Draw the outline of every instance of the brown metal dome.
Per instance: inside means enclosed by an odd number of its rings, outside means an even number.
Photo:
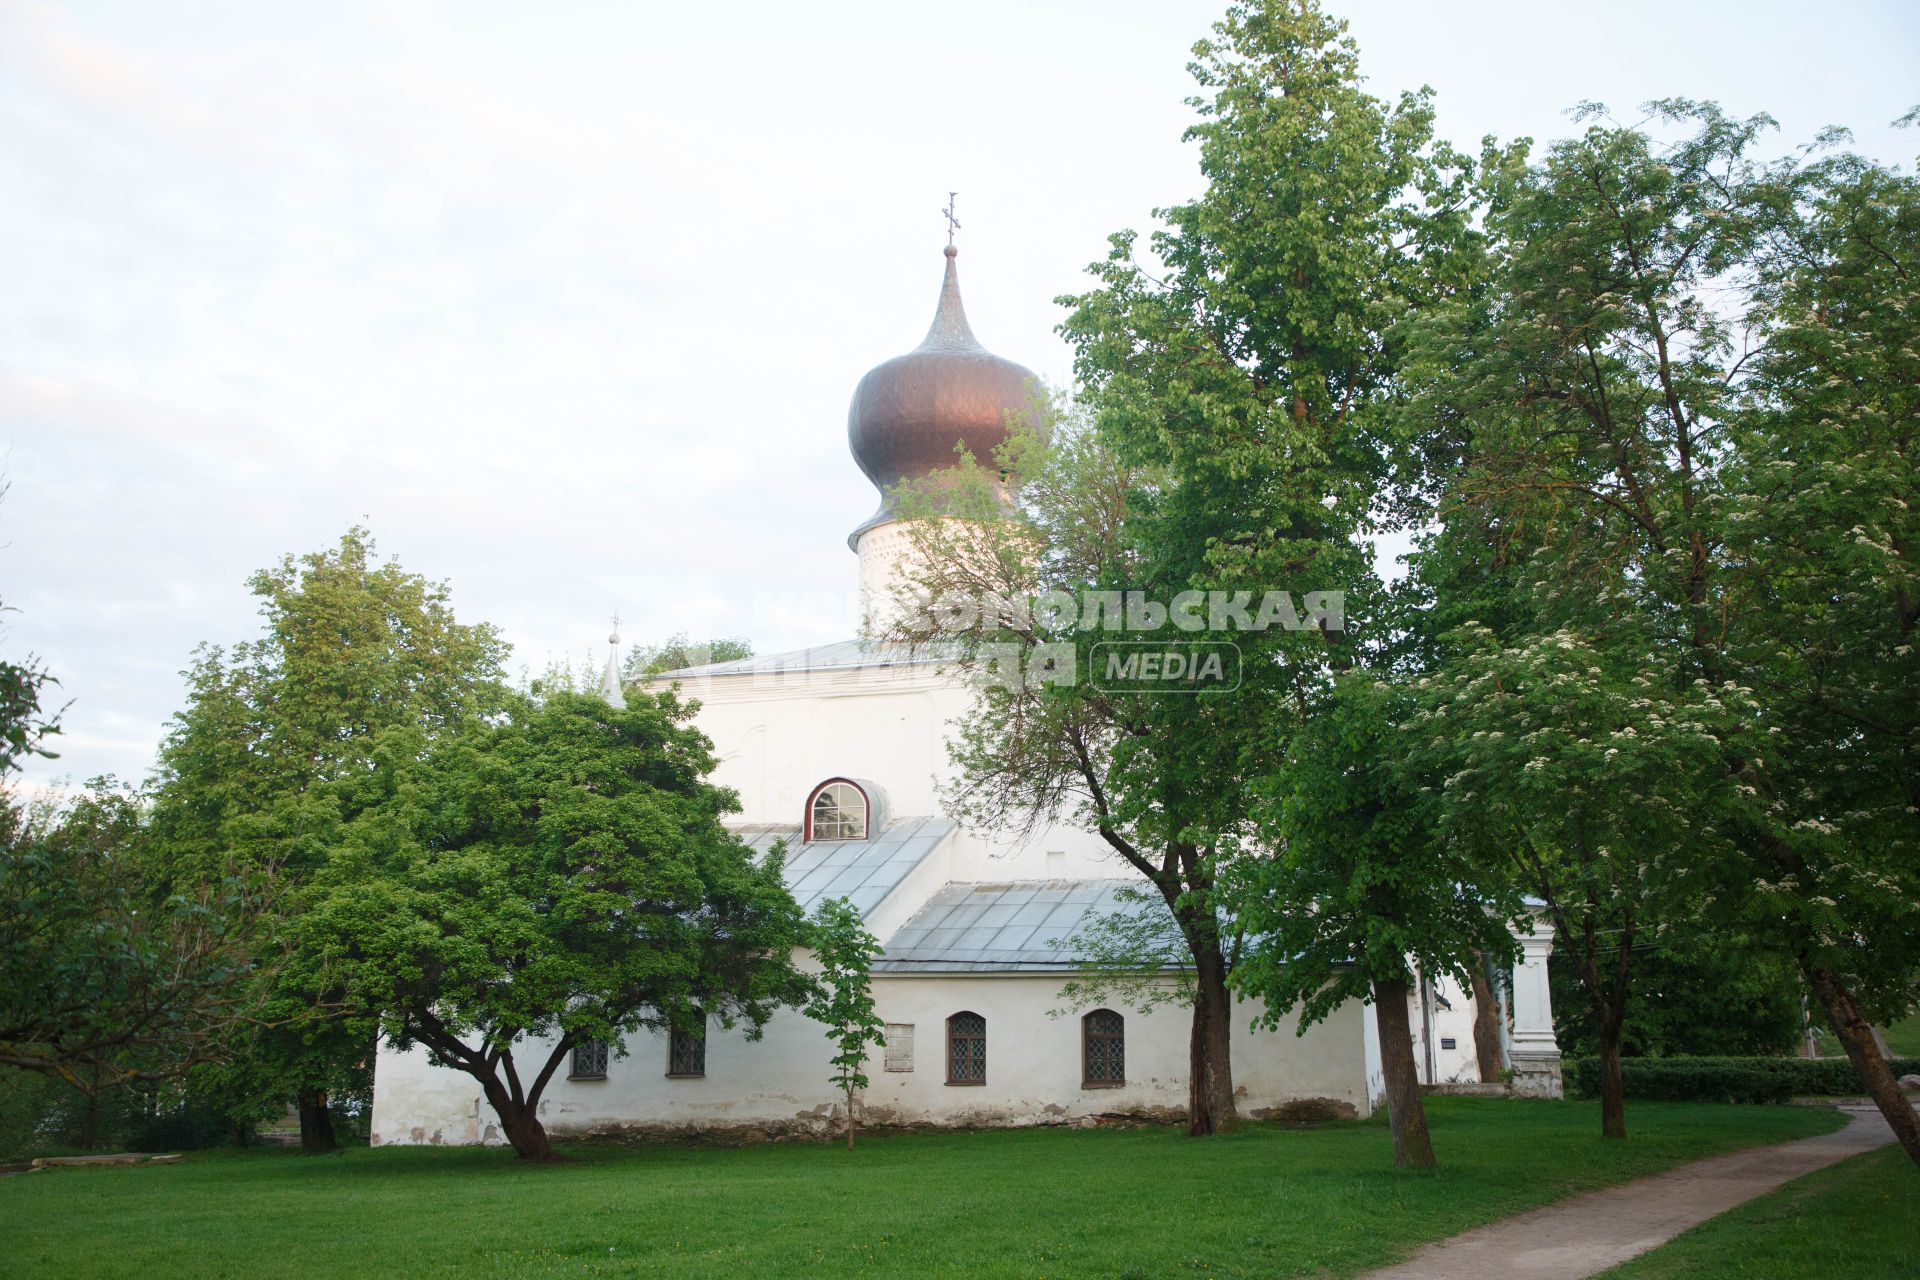
[[[882,493],[881,507],[848,538],[852,546],[866,530],[895,519],[893,489],[903,481],[917,479],[956,463],[956,446],[964,444],[978,460],[987,461],[1007,436],[1008,415],[1028,417],[1037,382],[1030,370],[987,352],[976,340],[966,320],[958,288],[954,246],[947,245],[944,283],[935,317],[925,340],[916,348],[867,372],[854,393],[848,417],[849,446],[858,465]]]

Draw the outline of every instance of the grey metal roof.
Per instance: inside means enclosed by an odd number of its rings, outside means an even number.
[[[653,681],[742,676],[786,675],[817,671],[898,666],[933,665],[941,659],[931,650],[852,639],[792,651],[666,671],[648,678]]]
[[[876,838],[864,841],[826,841],[804,844],[799,826],[742,828],[739,833],[755,851],[767,851],[778,839],[787,841],[788,854],[784,869],[787,885],[802,909],[811,912],[822,899],[845,897],[865,917],[956,829],[956,823],[946,818],[904,818],[888,823]]]
[[[885,942],[883,953],[873,965],[875,971],[907,972],[1060,971],[1074,969],[1086,958],[1075,953],[1069,941],[1075,929],[1092,917],[1111,914],[1139,915],[1162,908],[1157,901],[1118,896],[1118,890],[1148,888],[1145,880],[1129,879],[949,883]]]

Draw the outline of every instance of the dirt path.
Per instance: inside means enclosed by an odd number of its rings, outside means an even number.
[[[1796,1178],[1893,1141],[1891,1130],[1876,1109],[1845,1107],[1851,1122],[1835,1133],[1694,1162],[1662,1174],[1571,1198],[1508,1218],[1428,1246],[1403,1264],[1366,1274],[1363,1280],[1580,1280],[1619,1265],[1686,1230]]]

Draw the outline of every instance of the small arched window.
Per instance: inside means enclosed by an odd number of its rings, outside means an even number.
[[[1119,1087],[1125,1084],[1124,1057],[1124,1020],[1120,1014],[1102,1008],[1083,1017],[1083,1088]]]
[[[951,1016],[947,1021],[948,1055],[948,1085],[980,1085],[985,1083],[986,1069],[986,1023],[984,1017],[970,1011],[962,1011]]]
[[[844,779],[835,779],[820,785],[810,799],[806,816],[806,829],[804,837],[807,842],[825,841],[865,840],[869,837],[869,805],[866,795],[858,785]]]

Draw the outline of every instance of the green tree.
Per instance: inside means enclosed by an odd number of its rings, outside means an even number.
[[[691,642],[686,632],[678,632],[659,644],[634,644],[629,648],[622,666],[623,681],[630,687],[665,672],[709,664],[733,661],[753,657],[753,650],[750,641],[739,637],[719,637],[703,642]]]
[[[806,1009],[808,1016],[825,1025],[835,1049],[829,1081],[845,1095],[848,1150],[854,1148],[856,1094],[870,1085],[864,1070],[868,1046],[885,1043],[884,1025],[877,1014],[871,990],[871,963],[878,950],[877,940],[866,930],[859,912],[845,899],[827,899],[818,906],[810,926],[811,943],[820,971]]]
[[[62,804],[0,804],[0,1065],[56,1076],[90,1098],[103,1089],[178,1077],[197,1063],[224,1056],[234,1031],[253,1011],[257,899],[226,880],[156,890],[147,880],[140,857],[146,815],[139,797],[104,777]]]
[[[1868,1090],[1916,1163],[1920,1165],[1920,1120],[1902,1096],[1870,1025],[1897,1020],[1920,1003],[1920,575],[1920,180],[1841,153],[1775,183],[1776,200],[1794,202],[1763,259],[1759,299],[1770,328],[1736,422],[1715,543],[1725,586],[1711,606],[1724,621],[1705,629],[1705,667],[1755,691],[1764,716],[1730,746],[1727,766],[1741,807],[1733,834],[1739,855],[1727,868],[1715,907],[1734,927],[1782,938]]]
[[[553,1152],[537,1111],[545,1088],[574,1046],[585,1039],[614,1043],[643,1028],[690,1027],[711,1015],[756,1035],[776,1006],[803,1003],[809,984],[793,965],[793,949],[806,943],[805,921],[784,885],[779,857],[759,861],[720,821],[738,808],[734,794],[705,781],[715,764],[710,743],[690,724],[691,710],[671,693],[636,695],[624,710],[585,695],[561,692],[429,745],[417,725],[384,734],[376,752],[375,802],[361,808],[340,851],[316,871],[296,949],[344,990],[354,1007],[379,1010],[382,1034],[397,1048],[424,1046],[435,1063],[473,1076],[521,1158],[548,1161]]]
[[[1435,1164],[1413,1053],[1409,1000],[1415,973],[1454,975],[1467,987],[1487,955],[1510,956],[1513,943],[1506,922],[1520,911],[1509,879],[1489,870],[1468,844],[1443,838],[1436,812],[1438,791],[1409,746],[1418,706],[1409,692],[1362,670],[1343,673],[1316,716],[1291,738],[1282,769],[1260,785],[1264,799],[1254,818],[1273,856],[1230,859],[1225,901],[1250,940],[1234,976],[1236,987],[1264,1000],[1263,1021],[1270,1027],[1297,1006],[1303,1030],[1351,999],[1373,1000],[1396,1167],[1421,1169]]]
[[[1706,929],[1696,917],[1675,922],[1641,920],[1632,965],[1633,980],[1621,1034],[1621,1053],[1631,1057],[1743,1055],[1762,1056],[1793,1052],[1802,1032],[1801,979],[1790,956],[1760,939]],[[1594,1056],[1600,1050],[1590,1003],[1565,951],[1550,959],[1557,1042],[1566,1056]]]
[[[1344,593],[1347,625],[1239,633],[1245,683],[1232,695],[1134,700],[1122,717],[1108,807],[1151,832],[1166,856],[1137,858],[1190,936],[1196,970],[1196,1043],[1213,1046],[1195,1067],[1201,1114],[1232,1115],[1226,1049],[1233,942],[1222,945],[1220,886],[1227,858],[1264,855],[1246,835],[1258,794],[1288,785],[1289,740],[1336,710],[1335,676],[1388,660],[1392,630],[1366,537],[1387,513],[1388,441],[1382,410],[1394,395],[1401,318],[1456,287],[1456,248],[1468,238],[1469,165],[1432,136],[1433,107],[1425,91],[1388,104],[1362,91],[1357,50],[1341,24],[1309,0],[1235,4],[1194,52],[1200,121],[1189,129],[1208,185],[1200,198],[1159,212],[1168,227],[1150,237],[1151,262],[1140,261],[1133,233],[1121,233],[1064,325],[1101,442],[1130,481],[1116,555],[1104,565],[1100,589],[1141,589],[1164,602],[1184,591]],[[1291,986],[1258,993],[1285,1001]]]
[[[282,925],[303,912],[305,886],[335,853],[341,831],[368,799],[375,741],[386,731],[409,727],[429,738],[499,710],[506,695],[501,669],[506,647],[491,626],[462,624],[454,616],[447,588],[378,558],[371,535],[356,527],[329,550],[292,558],[254,575],[248,586],[259,599],[264,634],[228,649],[203,645],[188,672],[189,704],[174,719],[161,752],[152,828],[153,864],[162,880],[186,885],[228,875],[271,880]],[[333,1148],[329,1096],[370,1089],[373,1033],[368,1011],[352,1009],[326,983],[325,969],[309,963],[276,967],[264,999],[260,1030],[225,1063],[200,1073],[195,1083],[222,1099],[241,1120],[257,1118],[295,1100],[306,1150]]]
[[[1627,1008],[1636,920],[1696,913],[1727,929],[1780,938],[1822,1002],[1891,1123],[1920,1160],[1920,1124],[1901,1100],[1865,1023],[1909,1006],[1915,994],[1914,789],[1913,518],[1911,280],[1917,240],[1913,182],[1847,156],[1815,164],[1757,162],[1751,154],[1769,119],[1732,120],[1710,103],[1653,103],[1649,120],[1683,135],[1663,142],[1644,129],[1597,123],[1529,165],[1522,150],[1490,155],[1485,171],[1494,266],[1485,290],[1435,309],[1411,326],[1417,433],[1439,526],[1417,569],[1462,627],[1446,651],[1432,709],[1457,760],[1455,830],[1508,846],[1561,907],[1563,939],[1602,938],[1586,976],[1603,1040]],[[1602,1114],[1609,1135],[1623,1133],[1616,1079]]]

